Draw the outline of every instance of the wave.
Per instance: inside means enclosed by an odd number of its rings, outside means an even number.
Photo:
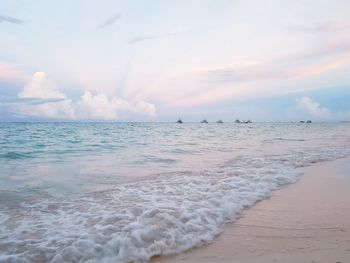
[[[177,160],[176,159],[168,158],[164,158],[151,155],[144,155],[139,159],[137,159],[131,162],[131,163],[136,164],[145,164],[160,163],[169,165],[177,162]]]
[[[129,261],[145,262],[155,255],[163,255],[182,252],[196,246],[209,242],[224,229],[225,224],[235,220],[242,210],[265,198],[269,197],[272,191],[283,185],[295,182],[300,174],[295,168],[309,165],[315,162],[330,160],[350,156],[350,150],[343,148],[330,148],[326,150],[317,149],[293,151],[286,155],[254,156],[240,156],[212,169],[198,172],[193,171],[165,174],[135,182],[114,186],[111,190],[87,194],[74,199],[51,199],[23,202],[19,207],[8,209],[4,207],[0,208],[0,245],[2,252],[0,262],[125,262]]]
[[[23,153],[15,152],[8,152],[3,154],[2,154],[0,159],[6,159],[11,160],[24,159],[32,157],[30,156],[32,155]]]

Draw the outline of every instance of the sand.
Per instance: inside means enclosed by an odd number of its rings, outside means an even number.
[[[304,174],[297,183],[286,186],[274,192],[271,197],[258,203],[249,209],[245,210],[237,221],[227,226],[222,234],[215,239],[211,244],[196,248],[182,254],[163,257],[157,257],[152,260],[153,263],[194,262],[201,262],[266,263],[276,262],[293,263],[299,262],[318,263],[350,263],[350,159],[343,159],[332,162],[325,162],[301,169]]]

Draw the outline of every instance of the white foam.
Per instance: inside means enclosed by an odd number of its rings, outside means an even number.
[[[350,156],[350,151],[345,148],[330,148],[325,151],[320,149],[293,151],[286,155],[272,156],[244,156],[236,158],[220,166],[208,171],[165,174],[137,182],[119,185],[108,191],[94,193],[71,200],[45,200],[33,202],[25,202],[16,208],[1,208],[0,213],[0,262],[123,262],[131,260],[138,262],[145,262],[155,255],[178,253],[210,241],[221,232],[227,222],[235,220],[242,210],[260,200],[269,196],[272,191],[282,185],[294,182],[299,174],[294,167],[305,166],[315,162]]]

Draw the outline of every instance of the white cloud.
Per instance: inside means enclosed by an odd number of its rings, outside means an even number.
[[[24,86],[24,88],[18,95],[19,98],[30,98],[51,99],[65,99],[66,95],[58,90],[53,83],[48,80],[47,80],[46,76],[44,72],[36,72],[33,76],[30,82]]]
[[[330,110],[326,108],[321,106],[320,103],[317,102],[306,96],[302,98],[297,100],[296,102],[297,104],[297,108],[302,111],[309,116],[313,117],[322,118],[328,118],[331,116],[331,112]]]
[[[72,101],[68,99],[64,99],[59,101],[47,101],[43,100],[42,103],[36,104],[23,104],[15,105],[15,112],[21,116],[34,117],[50,118],[57,119],[75,119],[75,114]]]
[[[155,116],[156,112],[156,109],[154,105],[143,101],[134,102],[130,102],[120,98],[114,97],[110,100],[105,94],[98,94],[94,96],[90,91],[85,91],[78,102],[74,105],[76,112],[80,118],[84,119],[86,118],[101,119],[118,119],[120,114],[124,115],[130,113],[142,114],[150,116]]]
[[[142,112],[147,115],[154,117],[156,116],[156,108],[154,104],[149,103],[145,101],[139,101],[134,104],[133,109],[134,112]]]
[[[89,91],[85,91],[83,95],[76,101],[73,101],[67,97],[67,95],[61,92],[45,77],[45,73],[41,72],[36,72],[31,80],[18,95],[19,98],[30,98],[41,99],[40,103],[33,104],[23,103],[14,105],[16,113],[24,116],[41,117],[57,119],[82,120],[116,120],[129,117],[131,115],[142,115],[154,117],[156,114],[156,108],[153,104],[143,101],[129,101],[116,97],[108,98],[108,96],[102,93],[94,95]]]
[[[349,121],[350,117],[350,110],[346,110],[332,111],[326,107],[322,107],[320,103],[306,96],[296,100],[296,104],[294,108],[290,113],[290,117],[301,120],[310,119],[318,121]]]

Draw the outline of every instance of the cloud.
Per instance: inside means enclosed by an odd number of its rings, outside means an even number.
[[[201,69],[197,70],[192,74],[196,77],[201,81],[219,83],[225,82],[226,83],[241,81],[246,81],[259,79],[266,78],[270,78],[272,74],[273,69],[266,69],[267,64],[260,61],[242,61],[231,65],[214,67],[207,69]]]
[[[18,95],[19,98],[29,98],[50,99],[62,99],[66,98],[66,95],[58,90],[53,83],[48,80],[47,80],[46,76],[44,72],[36,72],[33,76],[30,82],[24,86],[24,88]]]
[[[23,103],[14,106],[12,111],[21,116],[28,117],[50,118],[53,119],[62,119],[71,120],[75,119],[75,114],[72,101],[69,99],[64,99],[62,100],[53,102],[51,101],[42,100],[40,103],[32,104]]]
[[[107,20],[103,23],[98,26],[98,29],[102,29],[113,24],[121,18],[121,14],[117,14]]]
[[[6,82],[18,84],[22,84],[27,82],[30,78],[30,75],[29,75],[25,73],[15,64],[0,64],[0,81],[2,82]]]
[[[149,40],[165,38],[173,36],[177,34],[178,33],[165,33],[167,34],[150,35],[148,35],[136,37],[132,39],[127,43],[131,44],[134,44],[140,42]]]
[[[67,95],[58,90],[52,82],[47,79],[44,72],[36,72],[33,76],[29,83],[25,85],[22,91],[18,93],[18,98],[12,101],[8,101],[0,103],[2,107],[8,111],[20,116],[70,120],[117,120],[129,117],[135,115],[141,115],[153,117],[157,114],[155,105],[144,101],[128,101],[124,99],[116,97],[109,98],[107,95],[100,93],[95,95],[89,91],[85,91],[81,97],[75,101],[67,97]]]
[[[289,93],[302,88],[296,88],[296,85],[290,85],[290,83],[297,83],[305,79],[312,80],[311,78],[317,76],[317,78],[323,77],[327,74],[350,65],[350,52],[336,57],[305,63],[301,65],[292,59],[288,60],[254,61],[243,61],[230,65],[219,66],[208,68],[202,68],[191,71],[177,77],[175,81],[167,83],[167,87],[175,87],[172,95],[168,91],[160,98],[173,106],[193,106],[202,105],[225,100],[248,96],[266,96],[266,94],[274,94]],[[158,94],[154,95],[159,97],[161,90],[157,90]],[[284,87],[282,90],[281,85]]]
[[[296,101],[297,109],[307,114],[308,116],[320,118],[329,118],[331,115],[331,111],[328,109],[324,107],[321,107],[320,103],[317,102],[306,96],[299,99]]]
[[[339,68],[346,66],[350,64],[350,53],[346,53],[339,57],[325,62],[306,66],[302,67],[292,68],[286,71],[286,72],[285,76],[294,77],[300,77],[307,76],[316,75],[330,71]]]
[[[28,21],[26,21],[19,19],[13,17],[0,15],[0,23],[2,22],[6,22],[14,24],[23,24],[27,22]]]
[[[78,118],[81,119],[118,119],[124,115],[129,113],[133,113],[146,115],[151,116],[155,116],[156,112],[156,109],[154,105],[143,101],[135,102],[130,102],[120,98],[114,97],[110,99],[104,94],[98,94],[94,95],[89,91],[85,91],[78,102],[75,103],[74,107]]]
[[[291,52],[283,52],[282,55],[262,58],[252,56],[252,61],[233,62],[232,64],[217,65],[209,68],[195,68],[177,76],[177,79],[169,80],[164,84],[155,88],[154,94],[167,103],[185,106],[193,106],[234,99],[239,96],[246,97],[266,96],[293,92],[297,90],[306,90],[326,87],[332,85],[337,81],[342,84],[348,82],[342,74],[350,64],[350,20],[341,20],[328,21],[321,23],[309,24],[297,31],[311,34],[314,41],[310,47],[296,48]],[[167,90],[164,95],[161,90]],[[335,74],[341,75],[336,79]],[[172,95],[168,90],[172,90]]]
[[[66,99],[49,99],[31,98],[22,98],[16,97],[18,98],[2,98],[0,102],[3,104],[13,105],[14,104],[20,104],[37,105],[47,103],[52,103],[61,101]]]
[[[220,67],[203,70],[199,70],[193,74],[206,81],[221,83],[240,82],[273,79],[278,79],[302,77],[306,77],[323,73],[346,66],[350,64],[350,52],[349,52],[323,62],[315,62],[300,66],[294,63],[293,59],[282,61],[284,60],[279,60],[267,62],[251,61],[244,61],[231,66]]]
[[[350,119],[350,110],[331,111],[331,110],[325,107],[321,106],[322,105],[318,102],[310,98],[310,97],[305,96],[301,98],[296,100],[296,103],[294,111],[294,117],[298,117],[299,119],[303,119],[308,118],[317,120],[322,121],[349,121]]]

